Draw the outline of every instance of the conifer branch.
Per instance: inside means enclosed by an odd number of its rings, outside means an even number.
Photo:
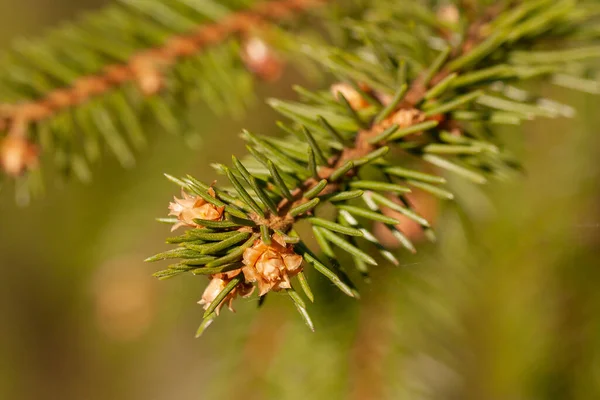
[[[324,4],[327,0],[278,0],[249,3],[232,0],[219,4],[209,0],[198,3],[181,0],[167,4],[157,0],[140,3],[127,0],[119,0],[118,4],[87,16],[75,24],[67,24],[38,42],[20,41],[0,62],[0,113],[0,168],[5,174],[20,180],[28,180],[27,172],[37,173],[40,152],[54,153],[58,168],[85,181],[91,176],[88,165],[98,159],[101,145],[101,136],[124,167],[133,165],[133,155],[129,147],[140,148],[146,143],[140,123],[144,115],[151,114],[167,130],[176,133],[182,130],[180,118],[175,115],[190,107],[187,103],[200,96],[216,109],[220,104],[233,114],[245,100],[218,100],[222,90],[233,84],[229,98],[240,91],[240,98],[249,96],[250,86],[242,74],[243,69],[265,80],[278,79],[283,64],[272,48],[257,36]],[[204,74],[219,68],[224,84],[214,74],[198,84]],[[64,56],[73,59],[67,65],[61,61]],[[69,48],[78,56],[65,52]],[[121,129],[129,138],[122,138]]]
[[[356,41],[344,49],[305,44],[306,51],[342,80],[327,92],[299,91],[305,100],[299,103],[271,100],[271,105],[294,124],[279,126],[289,135],[283,140],[243,132],[253,158],[235,159],[232,168],[217,164],[217,170],[225,173],[233,188],[206,185],[189,176],[181,179],[169,178],[188,192],[169,207],[177,225],[190,227],[183,235],[168,240],[180,247],[149,259],[180,258],[181,262],[155,275],[162,279],[190,271],[199,275],[208,269],[212,278],[201,302],[210,311],[232,302],[237,295],[250,296],[256,283],[261,297],[272,291],[293,291],[291,279],[302,271],[302,262],[313,267],[351,297],[358,297],[357,290],[338,262],[337,250],[354,261],[356,270],[365,277],[369,266],[379,261],[363,248],[363,241],[376,248],[382,257],[397,265],[396,255],[381,243],[369,225],[380,222],[407,249],[414,252],[414,245],[386,210],[391,209],[410,217],[429,233],[431,223],[414,211],[404,196],[413,186],[443,199],[452,199],[452,193],[444,188],[446,172],[481,185],[493,176],[505,176],[515,169],[516,163],[493,139],[491,129],[496,123],[512,124],[538,117],[556,117],[572,115],[570,108],[512,87],[516,83],[550,77],[565,70],[564,63],[577,64],[580,71],[595,67],[589,61],[599,56],[595,51],[582,51],[574,61],[549,56],[522,64],[524,50],[531,53],[548,42],[565,52],[582,45],[581,38],[590,50],[597,39],[592,33],[600,15],[600,9],[584,1],[563,0],[548,8],[550,0],[533,0],[492,6],[461,27],[459,21],[447,20],[412,2],[409,6],[377,0],[366,7],[365,14],[345,24]],[[316,255],[295,231],[295,223],[305,219],[311,226],[322,257]],[[313,328],[304,302],[293,294],[295,305],[307,324]],[[318,216],[321,204],[330,204],[336,212],[332,221]],[[242,233],[253,235],[241,245],[236,244]],[[212,274],[212,267],[228,265],[222,273]],[[423,164],[433,165],[434,173],[421,171]],[[228,223],[221,228],[214,223],[202,224],[206,220]],[[415,19],[418,23],[418,39],[413,39]],[[237,292],[231,290],[230,282],[235,282]],[[387,157],[392,151],[400,157]]]

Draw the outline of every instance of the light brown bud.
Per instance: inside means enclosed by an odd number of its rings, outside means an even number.
[[[245,266],[242,270],[245,276],[246,282],[257,282],[259,293],[261,296],[272,290],[276,291],[291,288],[290,278],[301,271],[302,257],[294,252],[292,246],[285,243],[282,237],[278,234],[274,234],[270,245],[265,244],[262,240],[257,240],[252,247],[245,250],[243,257],[243,262]]]
[[[405,128],[416,124],[424,121],[425,118],[422,112],[416,109],[401,109],[391,115],[390,121],[392,125],[397,124],[401,128]]]
[[[261,39],[257,37],[252,37],[245,40],[242,44],[242,50],[241,57],[248,70],[263,80],[271,82],[280,78],[283,71],[283,63],[266,43]]]
[[[38,162],[38,152],[37,147],[21,136],[14,136],[8,135],[0,141],[0,165],[7,175],[18,176],[22,174],[27,170],[36,166]]]
[[[170,215],[178,217],[178,222],[172,226],[172,232],[182,226],[187,226],[197,228],[203,227],[193,221],[196,219],[201,219],[213,221],[217,221],[222,218],[224,207],[219,207],[207,202],[199,196],[191,196],[182,190],[183,199],[174,198],[175,202],[169,204]],[[213,189],[209,188],[209,194],[215,198],[215,193]]]
[[[204,306],[205,311],[219,294],[227,285],[233,277],[237,276],[242,270],[236,270],[226,273],[213,275],[209,284],[206,288],[201,299],[198,303]],[[216,314],[218,315],[222,306],[227,303],[229,309],[233,312],[235,311],[232,306],[233,301],[238,295],[245,298],[250,296],[254,290],[254,286],[251,284],[243,282],[239,284],[230,292],[227,295],[215,310]]]
[[[439,8],[436,14],[438,19],[444,22],[455,24],[459,22],[460,18],[460,14],[458,8],[453,4],[448,4]]]
[[[160,91],[164,84],[164,80],[159,68],[154,60],[148,56],[144,57],[139,57],[132,61],[132,69],[137,85],[142,93],[147,96],[154,95]]]
[[[420,111],[416,109],[412,108],[402,108],[395,112],[387,118],[373,128],[373,132],[378,134],[384,131],[393,125],[397,125],[401,128],[405,128],[423,122],[425,118],[424,114]]]
[[[369,107],[369,103],[365,100],[361,94],[349,84],[345,83],[338,83],[331,86],[330,90],[333,95],[336,99],[340,99],[340,94],[344,96],[350,105],[354,110],[358,110],[363,109]]]

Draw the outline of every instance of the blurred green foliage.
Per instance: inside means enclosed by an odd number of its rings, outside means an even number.
[[[207,115],[198,116],[205,140],[200,149],[192,149],[166,135],[155,135],[150,149],[140,156],[137,168],[123,171],[114,160],[105,159],[91,186],[73,184],[50,189],[47,197],[27,208],[16,208],[10,193],[0,194],[0,399],[236,399],[600,399],[600,220],[600,137],[597,133],[599,99],[592,96],[548,89],[548,95],[573,103],[579,114],[572,120],[537,121],[502,133],[504,140],[524,161],[526,174],[516,181],[492,183],[481,192],[463,181],[456,204],[444,204],[438,226],[439,244],[422,246],[416,256],[400,253],[403,263],[398,269],[387,265],[374,270],[372,282],[361,286],[362,301],[346,298],[320,276],[309,276],[320,306],[311,308],[317,331],[312,335],[297,316],[290,301],[273,295],[259,311],[254,301],[238,301],[239,314],[225,313],[199,341],[192,338],[203,310],[188,300],[200,297],[207,278],[169,280],[159,284],[150,276],[155,268],[140,261],[157,250],[168,228],[153,221],[151,216],[164,216],[174,188],[160,173],[191,173],[207,182],[215,177],[208,164],[225,161],[243,146],[236,136],[242,126],[262,133],[273,114],[265,105],[256,106],[245,121],[223,122]],[[4,0],[0,2],[0,44],[23,34],[34,33],[81,8],[96,5],[101,1],[83,2],[30,0],[18,2]],[[288,82],[262,89],[289,97]]]

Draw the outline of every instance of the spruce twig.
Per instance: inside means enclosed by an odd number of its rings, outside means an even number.
[[[242,261],[244,268],[230,272],[240,279],[237,287],[241,295],[246,285],[256,284],[262,297],[269,291],[287,290],[307,323],[312,328],[304,303],[291,288],[291,279],[299,273],[298,266],[302,259],[351,297],[358,297],[358,292],[338,262],[337,252],[347,253],[363,276],[368,275],[367,265],[376,266],[380,261],[362,247],[362,240],[377,248],[381,256],[395,265],[399,264],[397,256],[381,243],[370,227],[371,221],[382,223],[403,247],[414,253],[415,247],[399,225],[399,220],[385,213],[382,207],[396,212],[416,222],[427,235],[431,233],[431,221],[416,213],[404,196],[414,187],[443,199],[453,199],[453,194],[445,188],[444,174],[453,174],[479,184],[514,168],[514,163],[490,138],[486,130],[494,121],[486,118],[489,112],[522,113],[528,117],[555,117],[561,115],[554,109],[542,109],[528,98],[506,98],[489,94],[499,84],[555,74],[554,57],[533,73],[504,74],[507,70],[498,67],[510,64],[515,56],[513,50],[533,49],[546,38],[570,47],[569,39],[582,25],[571,20],[572,13],[579,15],[578,2],[564,1],[557,10],[546,11],[547,0],[532,2],[519,2],[513,9],[494,4],[465,28],[461,41],[453,41],[432,15],[421,15],[427,43],[442,40],[441,51],[426,52],[419,46],[411,46],[391,35],[405,26],[404,14],[390,13],[390,2],[375,1],[366,7],[374,33],[379,35],[379,44],[365,38],[370,26],[361,20],[347,23],[350,37],[364,38],[344,49],[306,45],[306,52],[330,69],[343,83],[334,84],[330,93],[310,93],[302,89],[303,103],[272,101],[274,108],[292,120],[293,125],[281,125],[288,134],[287,141],[270,140],[245,132],[254,161],[264,167],[255,175],[234,163],[249,187],[244,188],[231,170],[224,168],[236,191],[228,202],[215,189],[215,196],[228,205],[244,206],[255,226],[210,227],[228,235],[221,240],[233,246],[217,259],[205,262],[208,268]],[[293,229],[301,219],[310,224],[323,258],[311,251]],[[388,155],[394,153],[413,156],[433,166],[433,172],[402,165]],[[185,258],[195,258],[219,247],[208,243],[186,244],[182,246],[200,254],[180,253]],[[179,240],[192,242],[194,237],[212,238],[213,232],[204,232],[202,226],[189,224],[192,232],[201,230],[200,236],[189,233]],[[329,221],[319,215],[320,205],[332,204],[334,217]],[[236,248],[242,232],[252,232],[253,238]],[[406,52],[406,62],[391,62],[389,56],[401,53]],[[211,282],[231,281],[232,275],[213,275]],[[309,298],[313,296],[301,274],[300,283]],[[187,223],[184,213],[178,212],[178,224]],[[214,211],[214,217],[232,220]],[[521,54],[517,59],[522,64],[527,61]],[[276,207],[260,206],[272,202]],[[185,181],[180,186],[189,189]]]

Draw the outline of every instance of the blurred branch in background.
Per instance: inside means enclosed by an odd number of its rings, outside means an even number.
[[[197,144],[203,135],[190,135],[194,129],[186,114],[202,100],[214,111],[238,117],[254,98],[254,79],[273,81],[279,78],[286,58],[298,57],[298,51],[278,28],[291,28],[290,22],[321,6],[326,0],[231,0],[224,3],[209,0],[164,2],[160,0],[135,1],[119,0],[103,9],[85,14],[76,21],[67,23],[36,40],[19,39],[3,55],[0,65],[0,165],[6,182],[15,180],[18,202],[28,204],[30,192],[37,194],[43,191],[42,171],[52,164],[62,174],[87,182],[91,180],[91,165],[97,163],[105,146],[125,168],[134,166],[134,150],[140,150],[147,145],[146,130],[149,122],[160,124],[166,132],[183,136],[189,143]]]

